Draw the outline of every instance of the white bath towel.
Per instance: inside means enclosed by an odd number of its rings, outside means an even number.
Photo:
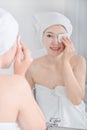
[[[0,9],[0,55],[2,55],[8,51],[13,45],[16,41],[17,36],[19,31],[19,27],[17,22],[13,16],[8,12],[5,10],[1,8]]]

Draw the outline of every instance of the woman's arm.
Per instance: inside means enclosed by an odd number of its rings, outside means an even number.
[[[62,70],[63,74],[63,78],[67,93],[67,94],[69,98],[72,102],[72,103],[78,105],[76,104],[80,104],[83,99],[85,91],[85,86],[86,70],[86,63],[85,59],[81,56],[75,56],[73,55],[74,49],[73,45],[70,39],[68,38],[63,38],[63,42],[65,46],[65,49],[62,56],[62,60],[63,68]],[[73,65],[75,67],[72,67],[72,63]]]
[[[19,74],[17,75],[25,76],[25,74],[28,68],[31,64],[32,62],[32,58],[31,58],[29,49],[27,49],[25,45],[21,40],[21,48],[19,47],[18,46],[17,50],[14,63],[14,74]],[[23,58],[21,58],[21,55],[23,55]]]
[[[34,85],[35,85],[32,74],[32,67],[33,69],[32,65],[33,64],[31,64],[25,74],[25,77],[32,89],[33,89]]]
[[[73,69],[74,70],[72,70],[71,64],[67,62],[65,63],[64,64],[63,68],[62,72],[63,70],[63,74],[64,84],[65,84],[68,96],[72,102],[72,103],[77,105],[77,104],[81,103],[81,102],[83,99],[85,92],[85,85],[86,71],[86,63],[84,58],[80,56],[77,58],[76,57],[76,61],[77,63]]]

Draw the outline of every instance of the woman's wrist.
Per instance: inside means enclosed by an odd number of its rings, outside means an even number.
[[[26,77],[25,76],[25,74],[26,72],[14,71],[14,74],[22,76]]]

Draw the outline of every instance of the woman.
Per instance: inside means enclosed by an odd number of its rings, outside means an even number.
[[[74,52],[75,49],[70,37],[72,33],[72,26],[70,21],[68,18],[61,14],[56,12],[43,12],[45,13],[40,13],[35,15],[35,21],[36,21],[35,25],[40,38],[40,42],[42,40],[43,44],[47,50],[47,54],[39,58],[34,60],[26,73],[26,77],[28,81],[32,88],[35,88],[35,97],[37,102],[41,108],[45,116],[45,119],[48,127],[51,126],[58,126],[63,127],[76,128],[87,129],[87,114],[85,111],[85,105],[83,101],[83,99],[85,92],[85,88],[86,68],[86,63],[85,58],[79,55],[75,55]]]
[[[40,109],[36,103],[33,97],[30,86],[28,84],[24,78],[23,76],[15,75],[17,74],[12,75],[8,75],[0,74],[0,130],[23,130],[45,130],[45,124],[44,117]],[[2,9],[0,9],[0,68],[7,68],[10,66],[14,59],[15,59],[15,66],[17,70],[17,62],[18,60],[18,65],[22,66],[21,67],[25,66],[24,70],[26,71],[26,69],[31,63],[31,59],[29,59],[29,51],[28,51],[23,43],[21,43],[21,47],[22,48],[18,47],[17,37],[18,33],[18,25],[16,21],[11,14],[6,11]],[[18,58],[23,51],[24,57],[22,60],[22,61]],[[24,74],[20,72],[22,71],[19,72],[22,74]],[[26,62],[26,67],[25,65]]]

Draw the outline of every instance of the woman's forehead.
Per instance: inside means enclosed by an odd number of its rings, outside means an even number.
[[[67,32],[64,26],[60,25],[54,25],[48,28],[43,32],[48,33],[54,33],[52,34],[58,33],[56,34],[61,33],[66,33]]]

